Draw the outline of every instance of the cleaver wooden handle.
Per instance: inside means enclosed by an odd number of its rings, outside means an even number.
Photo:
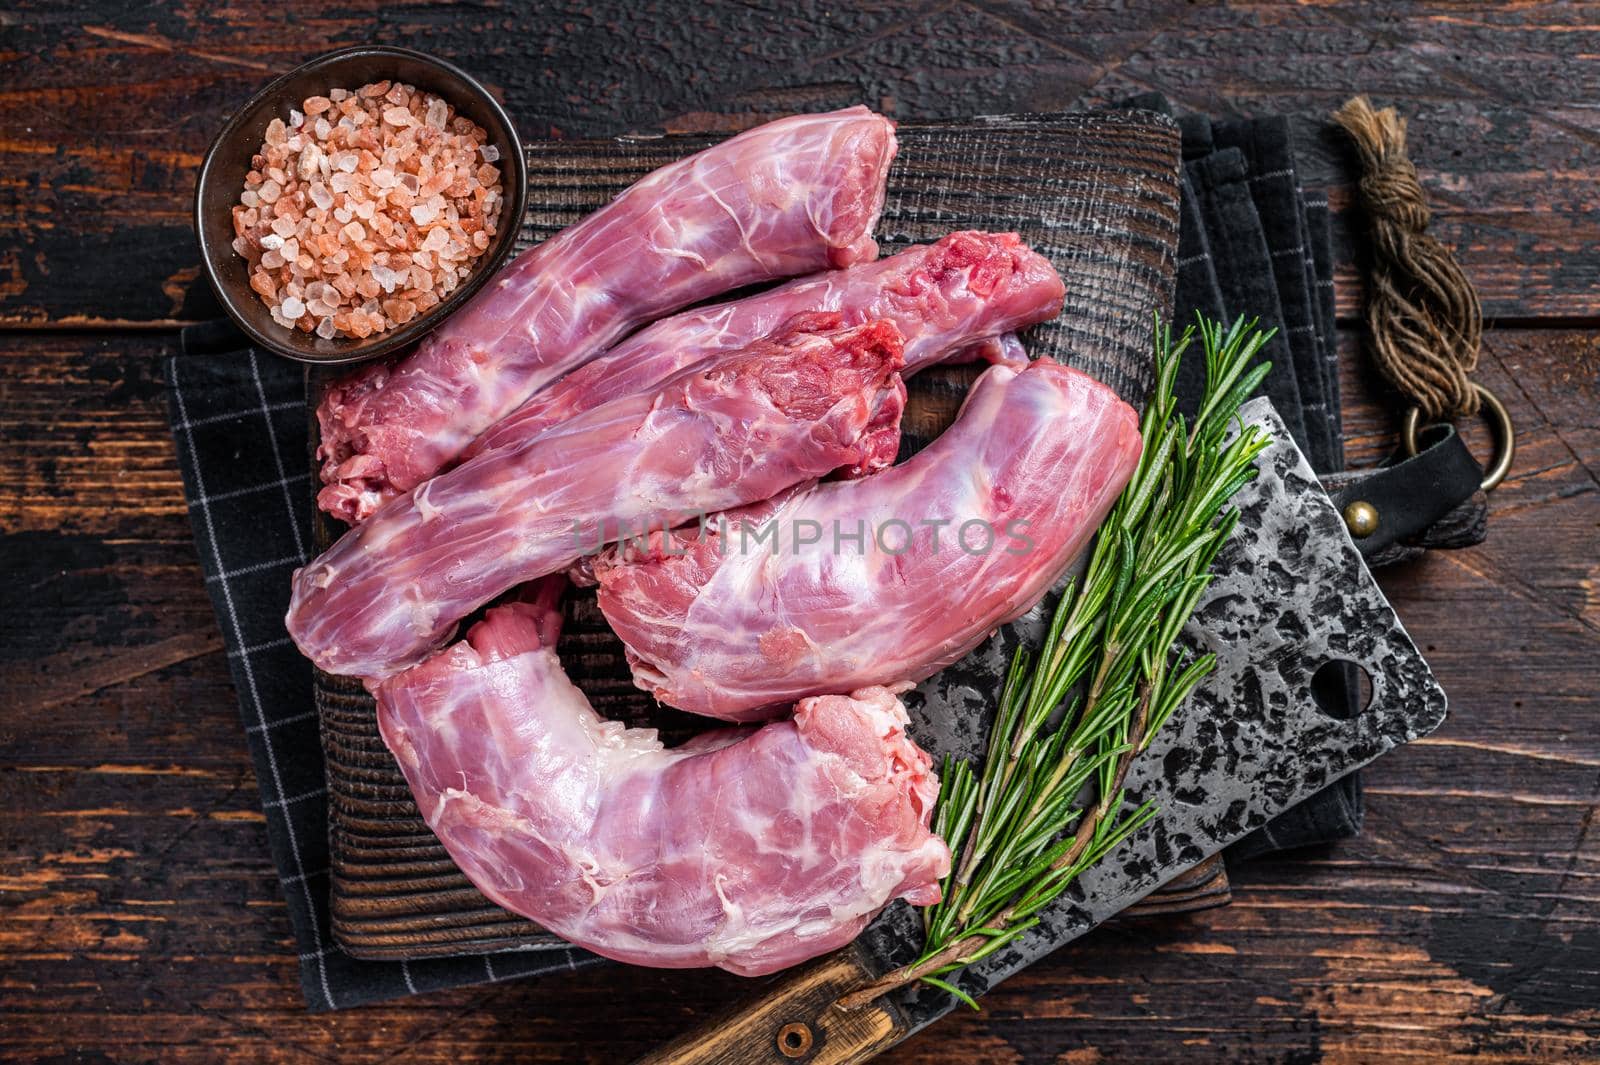
[[[794,972],[784,974],[753,1001],[703,1025],[640,1059],[637,1065],[791,1065],[795,1063],[842,1065],[867,1061],[904,1038],[909,1028],[900,1011],[882,1000],[847,1013],[832,1007],[838,997],[875,977],[859,948],[852,945]]]
[[[884,999],[848,1013],[832,1008],[835,999],[875,978],[859,947],[852,945],[782,977],[753,1000],[705,1024],[640,1059],[636,1065],[786,1065],[797,1062],[842,1065],[866,1061],[904,1039],[910,1029],[900,1011]],[[1125,913],[1131,916],[1188,912],[1225,904],[1230,896],[1225,868],[1218,854],[1174,879]]]

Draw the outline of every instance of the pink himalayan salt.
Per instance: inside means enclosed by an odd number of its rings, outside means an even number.
[[[362,338],[402,325],[433,307],[460,284],[497,232],[503,197],[497,151],[482,130],[437,97],[401,83],[382,81],[352,91],[339,89],[307,98],[286,122],[274,118],[251,165],[238,206],[233,209],[234,249],[249,262],[250,283],[279,324],[329,339],[340,335]]]

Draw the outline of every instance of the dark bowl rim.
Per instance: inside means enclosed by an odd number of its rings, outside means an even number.
[[[421,339],[475,294],[513,253],[526,205],[527,182],[525,150],[511,116],[480,81],[449,61],[416,50],[387,45],[354,45],[320,54],[274,78],[234,111],[208,147],[197,176],[193,201],[193,223],[204,274],[230,318],[254,344],[295,361],[315,365],[340,365],[375,359]],[[474,265],[466,280],[436,306],[396,331],[354,344],[348,353],[331,356],[307,354],[262,331],[238,308],[234,294],[219,278],[208,247],[203,215],[209,185],[219,180],[212,172],[221,148],[238,136],[249,117],[291,80],[359,56],[397,57],[420,62],[459,80],[484,105],[502,130],[511,149],[508,167],[502,159],[502,180],[505,187],[498,241]]]

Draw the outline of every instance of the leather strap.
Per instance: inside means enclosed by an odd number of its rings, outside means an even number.
[[[1376,509],[1377,527],[1368,535],[1353,540],[1369,564],[1381,565],[1411,557],[1426,546],[1465,546],[1483,541],[1485,504],[1479,488],[1484,472],[1451,424],[1443,424],[1425,430],[1418,455],[1408,458],[1399,450],[1377,468],[1322,476],[1324,486],[1341,513],[1360,501]],[[1431,535],[1448,517],[1447,536]]]

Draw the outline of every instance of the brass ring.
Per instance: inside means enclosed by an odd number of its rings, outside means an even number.
[[[811,1028],[805,1023],[795,1022],[784,1025],[777,1034],[776,1043],[778,1050],[786,1057],[797,1058],[805,1055],[813,1048],[814,1038]]]
[[[1515,436],[1513,424],[1508,411],[1496,395],[1484,386],[1474,382],[1473,387],[1487,412],[1487,417],[1497,438],[1497,450],[1492,464],[1486,471],[1480,490],[1487,492],[1499,485],[1507,475],[1511,467],[1515,449]],[[1406,413],[1402,422],[1402,442],[1407,456],[1418,455],[1421,414],[1420,407],[1413,406]]]

